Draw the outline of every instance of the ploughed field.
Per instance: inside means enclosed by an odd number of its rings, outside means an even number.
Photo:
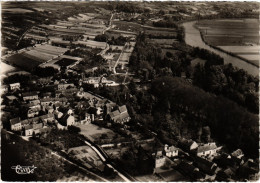
[[[222,19],[218,20],[203,20],[196,24],[200,31],[205,42],[210,45],[217,47],[225,51],[233,54],[241,58],[246,60],[255,65],[259,66],[259,51],[260,47],[259,42],[259,20],[255,19]]]

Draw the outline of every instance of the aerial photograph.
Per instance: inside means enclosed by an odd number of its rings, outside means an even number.
[[[1,107],[0,114],[1,136],[1,181],[37,182],[162,182],[246,182],[259,180],[259,64],[260,57],[259,28],[260,2],[218,1],[86,1],[1,1],[1,91]]]

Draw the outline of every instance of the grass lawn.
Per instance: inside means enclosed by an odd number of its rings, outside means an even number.
[[[105,128],[103,128],[93,124],[89,124],[85,125],[79,124],[80,125],[76,125],[81,129],[80,135],[81,134],[85,136],[91,140],[92,141],[94,141],[96,139],[101,138],[99,137],[103,134],[105,134],[109,137],[107,138],[112,138],[115,134],[112,130]]]

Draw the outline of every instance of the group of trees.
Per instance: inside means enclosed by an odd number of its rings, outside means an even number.
[[[153,26],[158,27],[173,28],[177,28],[178,26],[175,21],[171,20],[173,19],[170,19],[166,20],[162,20],[155,22],[153,22]]]
[[[122,36],[120,36],[116,38],[113,36],[112,37],[109,41],[108,39],[108,44],[111,45],[115,45],[124,46],[127,41],[127,38]]]
[[[87,177],[89,176],[85,174],[77,167],[69,163],[63,159],[56,156],[51,153],[52,151],[44,147],[40,146],[36,142],[32,140],[28,141],[23,140],[22,138],[15,135],[11,135],[8,133],[3,131],[1,132],[2,138],[1,137],[2,145],[1,153],[2,157],[2,162],[1,160],[2,167],[1,176],[4,181],[56,181],[65,177],[76,176],[81,176],[83,175]],[[20,175],[15,172],[16,171],[10,168],[17,165],[26,166],[30,166],[34,165],[36,168],[32,174],[24,175]]]
[[[59,74],[59,70],[52,67],[39,67],[39,66],[35,68],[33,72],[33,74],[34,74],[40,77],[48,77],[55,76],[58,72]]]
[[[94,40],[96,41],[103,42],[107,42],[108,38],[109,37],[105,34],[103,34],[95,36]]]
[[[259,134],[258,123],[258,116],[255,115],[249,112],[235,103],[221,96],[215,96],[189,84],[180,78],[167,77],[163,77],[155,80],[152,84],[151,92],[156,98],[156,103],[153,108],[154,121],[151,127],[154,126],[154,130],[164,129],[169,130],[168,132],[173,133],[171,129],[177,126],[176,131],[184,131],[193,132],[195,137],[200,134],[199,132],[203,126],[208,126],[211,130],[211,134],[217,141],[226,145],[231,151],[240,147],[247,156],[258,157],[258,138]],[[165,118],[164,115],[171,115],[172,117]],[[174,135],[182,135],[182,133],[177,133]],[[163,123],[167,125],[165,129]],[[179,120],[175,120],[174,118],[179,118]],[[164,123],[163,119],[167,120]]]
[[[176,51],[175,50],[175,54],[168,52],[164,53],[162,49],[159,45],[156,45],[147,41],[146,38],[145,34],[140,34],[137,38],[137,42],[134,51],[131,56],[130,59],[129,64],[131,68],[137,72],[143,69],[147,69],[149,73],[149,79],[153,79],[156,75],[167,75],[180,76],[182,71],[188,73],[189,71],[190,60],[189,55],[187,52],[186,48],[182,50],[181,47],[182,47],[184,43],[174,43],[176,47],[180,50]]]
[[[258,94],[259,88],[259,79],[250,75],[242,69],[238,69],[234,67],[230,64],[227,65],[216,65],[208,67],[209,68],[198,65],[195,67],[194,74],[193,83],[198,86],[202,88],[206,91],[214,93],[218,95],[222,95],[230,99],[243,106],[251,112],[258,114],[259,112],[259,98]]]

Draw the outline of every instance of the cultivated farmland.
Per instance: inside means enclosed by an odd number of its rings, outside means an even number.
[[[235,54],[241,58],[246,60],[255,65],[259,66],[259,48],[260,50],[259,41],[259,20],[255,19],[234,19],[230,20],[224,19],[219,20],[206,20],[200,21],[197,25],[201,32],[203,38],[206,43],[213,46],[217,47],[229,53]]]

